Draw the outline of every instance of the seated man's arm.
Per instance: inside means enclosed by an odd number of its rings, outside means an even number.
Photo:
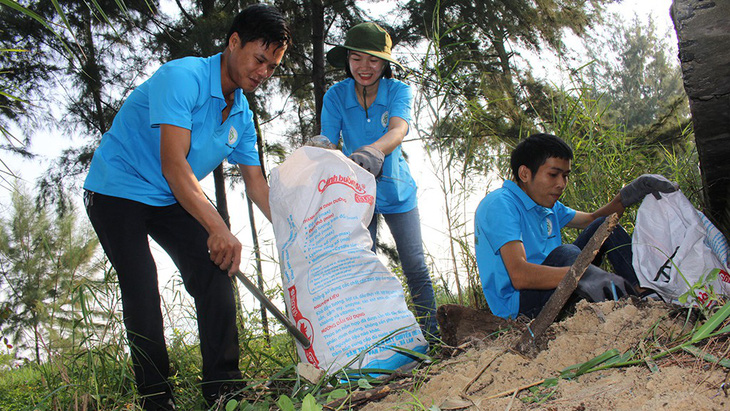
[[[650,174],[644,174],[622,188],[618,194],[607,204],[592,213],[587,213],[578,211],[574,217],[566,226],[573,228],[585,228],[597,218],[607,216],[613,213],[618,213],[619,218],[626,208],[642,200],[647,195],[652,194],[659,200],[661,197],[660,193],[670,193],[679,189],[677,183],[669,181],[664,177],[660,175]]]
[[[592,213],[589,213],[580,211],[576,211],[575,215],[571,221],[565,225],[568,227],[581,229],[586,228],[591,223],[598,218],[607,216],[616,212],[620,217],[623,213],[625,209],[621,201],[620,195],[616,195],[611,201]]]
[[[500,247],[500,253],[514,288],[518,290],[533,289],[538,289],[543,290],[556,288],[570,267],[553,267],[530,263],[526,259],[526,253],[522,241],[511,241]]]

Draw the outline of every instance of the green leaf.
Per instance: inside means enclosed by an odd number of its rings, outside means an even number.
[[[302,403],[302,407],[301,410],[304,411],[320,411],[322,410],[322,406],[318,404],[316,400],[312,394],[307,394],[304,399]]]
[[[560,371],[560,378],[565,378],[565,375],[571,374],[572,371],[577,369],[581,366],[580,362],[579,364],[575,364],[567,367]]]
[[[281,395],[283,396],[280,396],[276,403],[281,411],[295,411],[295,408],[292,399],[286,395]]]
[[[327,398],[327,402],[329,402],[343,398],[348,396],[348,391],[340,388],[341,389],[336,389],[329,393]]]
[[[721,270],[717,268],[714,268],[709,272],[704,280],[704,282],[708,283],[713,282],[717,279]]]
[[[364,389],[370,389],[374,387],[369,383],[367,379],[363,378],[359,378],[361,379],[358,379],[358,384],[359,388]]]
[[[0,0],[0,4],[7,6],[18,11],[22,13],[26,16],[35,20],[42,25],[59,39],[62,45],[68,53],[68,55],[76,57],[63,39],[51,26],[45,19],[31,10],[24,7],[15,1],[9,0]],[[66,27],[69,28],[68,24]]]
[[[720,334],[730,333],[730,324],[726,326],[714,333],[713,332],[713,336],[722,335]]]
[[[644,361],[652,373],[654,373],[659,372],[659,368],[652,358],[651,357],[647,357],[643,359],[645,360]]]
[[[730,359],[724,358],[719,358],[711,354],[705,352],[699,348],[691,345],[682,347],[683,350],[691,354],[708,362],[714,363],[730,369]]]
[[[698,342],[706,338],[730,316],[730,302],[728,302],[705,322],[692,336],[691,341],[693,344]]]
[[[423,361],[433,362],[433,358],[427,354],[418,352],[413,350],[397,346],[390,346],[393,350],[407,355],[413,357],[417,358]]]
[[[615,357],[619,356],[620,352],[616,349],[611,349],[596,357],[586,362],[565,368],[560,374],[560,378],[571,379],[586,373],[593,368]]]
[[[621,364],[625,362],[630,360],[635,354],[634,350],[629,350],[623,354],[614,357],[606,361],[602,364],[602,367],[607,367],[616,364]]]
[[[234,399],[231,399],[226,403],[225,408],[226,411],[234,411],[238,406],[238,401]]]
[[[558,378],[548,378],[544,380],[542,384],[539,384],[544,387],[549,387],[556,386],[558,383]]]

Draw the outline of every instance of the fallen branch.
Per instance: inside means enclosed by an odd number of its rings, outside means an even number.
[[[534,342],[541,337],[554,320],[576,288],[579,281],[585,271],[594,259],[600,248],[618,222],[618,216],[614,213],[607,217],[588,242],[559,284],[550,298],[537,317],[527,326],[520,339],[515,346],[515,350],[523,355],[531,351],[535,346]]]
[[[518,393],[518,391],[515,391],[512,396],[509,403],[508,404],[507,408],[506,406],[506,411],[508,411],[511,409],[515,399]]]
[[[413,387],[414,383],[413,379],[411,377],[408,381],[392,383],[384,386],[380,386],[369,390],[352,392],[349,396],[332,401],[322,406],[326,409],[337,409],[346,403],[349,410],[363,405],[373,401],[377,401],[384,398],[391,393],[406,389]]]
[[[505,353],[505,350],[502,350],[502,351],[494,356],[479,372],[469,383],[465,385],[461,392],[461,397],[467,396],[467,392],[469,389],[482,375],[493,362],[503,354]]]
[[[542,380],[535,382],[506,391],[501,392],[497,394],[495,394],[485,398],[483,399],[488,400],[493,399],[509,395],[513,395],[525,389],[527,389],[537,385],[539,385],[546,381],[546,379],[542,379]]]

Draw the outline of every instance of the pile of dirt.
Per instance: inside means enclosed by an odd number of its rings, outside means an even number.
[[[662,302],[625,301],[591,304],[583,302],[577,304],[575,314],[560,322],[554,323],[549,331],[551,338],[547,345],[535,358],[527,358],[511,350],[521,333],[517,325],[504,334],[474,340],[464,352],[437,364],[424,373],[424,383],[415,384],[409,392],[394,393],[379,401],[370,403],[362,409],[369,410],[402,409],[466,409],[470,410],[521,409],[577,410],[590,409],[683,409],[722,410],[730,409],[728,369],[698,359],[681,351],[636,365],[591,372],[572,379],[558,379],[557,385],[527,387],[545,379],[558,377],[561,370],[573,365],[583,363],[614,348],[622,353],[630,349],[640,353],[649,353],[664,349],[692,326],[686,310],[676,310]],[[719,354],[727,358],[728,352]]]

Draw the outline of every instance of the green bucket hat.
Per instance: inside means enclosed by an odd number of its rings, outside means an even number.
[[[336,46],[327,52],[327,59],[331,65],[340,68],[344,68],[347,62],[347,54],[348,50],[365,53],[393,63],[404,69],[400,63],[391,57],[392,40],[387,31],[377,24],[370,22],[358,24],[347,31],[344,46]]]

